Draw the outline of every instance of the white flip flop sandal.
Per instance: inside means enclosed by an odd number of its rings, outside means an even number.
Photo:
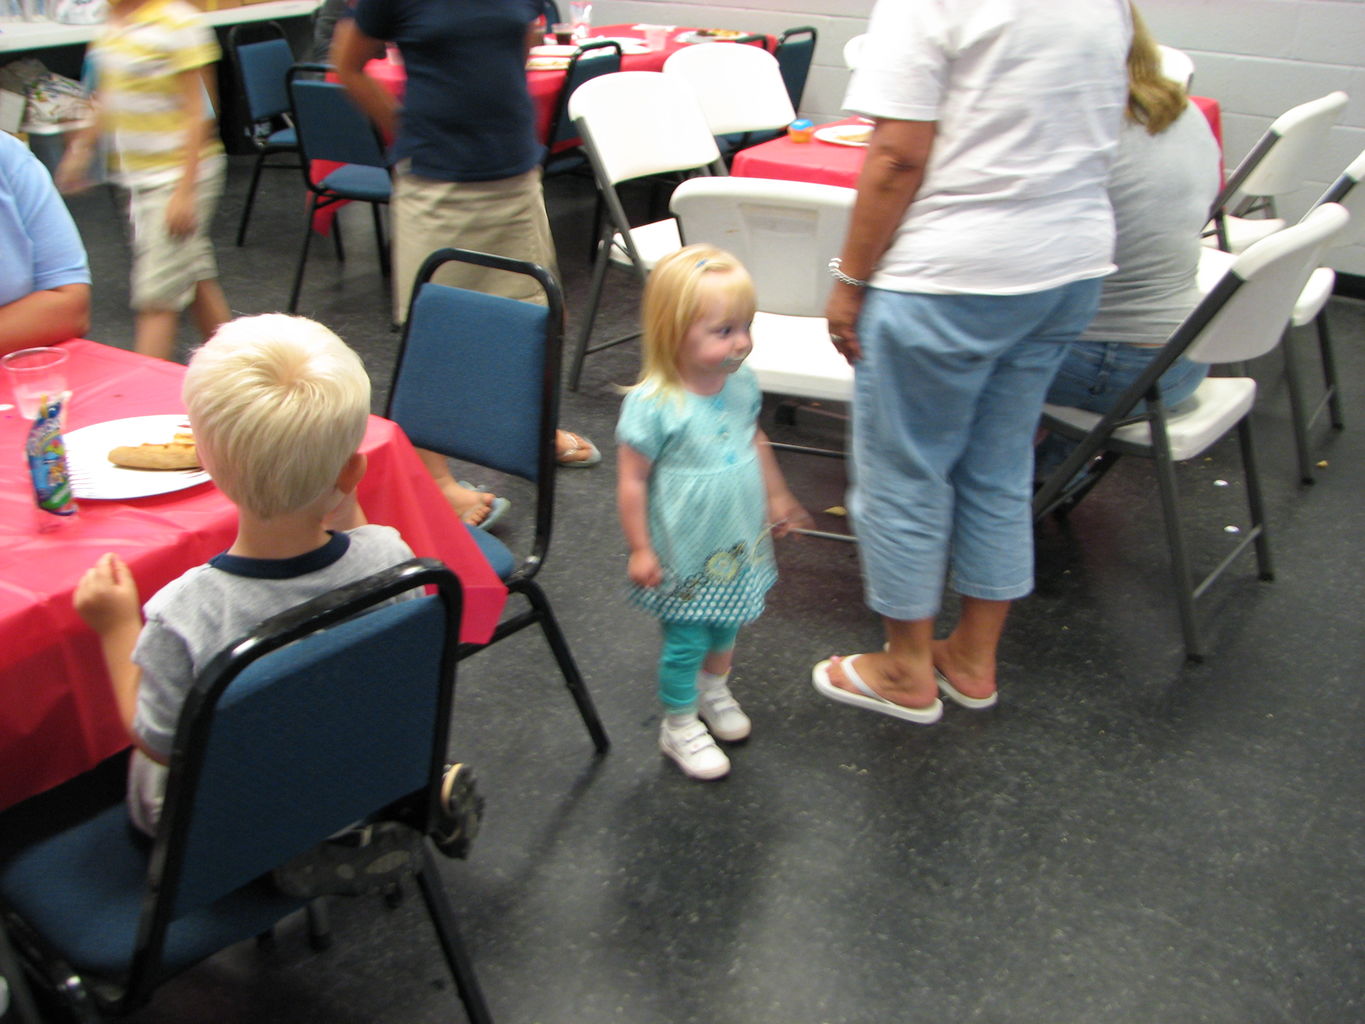
[[[897,704],[877,694],[856,672],[854,664],[859,655],[842,657],[840,663],[848,679],[860,692],[854,693],[835,686],[829,676],[829,669],[833,660],[825,660],[816,665],[812,672],[812,681],[817,692],[831,700],[917,724],[928,725],[938,722],[943,714],[943,702],[936,697],[931,704],[923,708],[912,708]]]

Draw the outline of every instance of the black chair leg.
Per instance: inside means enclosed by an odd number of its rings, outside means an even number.
[[[311,196],[305,219],[303,241],[287,309],[290,314],[296,314],[306,261],[311,242],[313,231],[313,219],[316,212],[316,196]],[[334,222],[333,231],[337,227]]]
[[[339,208],[334,211],[330,224],[330,231],[333,241],[335,254],[339,262],[345,262],[345,256],[339,212]]]
[[[610,742],[596,710],[595,706],[544,591],[533,581],[526,581],[512,588],[525,595],[533,609],[570,693],[577,707],[597,752],[603,755],[609,748]]]
[[[606,222],[600,238],[593,271],[588,308],[586,310],[573,357],[569,379],[569,388],[576,391],[579,385],[583,366],[587,353],[595,317],[598,309],[608,267],[611,261],[610,252],[612,229],[610,222]]]
[[[7,981],[10,1001],[17,1024],[41,1024],[42,1020],[20,965],[2,928],[0,928],[0,980]]]
[[[322,951],[331,947],[333,943],[330,924],[330,914],[326,897],[320,897],[310,901],[307,905],[306,910],[309,944],[314,951]]]
[[[1162,429],[1161,438],[1153,437],[1154,464],[1171,558],[1171,568],[1187,658],[1198,663],[1203,660],[1203,649],[1195,613],[1193,581],[1187,547],[1181,523],[1174,468]],[[1154,435],[1160,425],[1153,423]]]
[[[1293,329],[1289,328],[1280,342],[1283,355],[1286,388],[1290,407],[1291,421],[1300,480],[1304,484],[1315,483],[1310,446],[1310,436],[1312,425],[1312,418],[1307,410],[1298,358],[1293,349],[1294,337]]]
[[[471,1024],[492,1024],[492,1018],[482,994],[471,960],[457,929],[454,913],[442,884],[439,873],[427,844],[422,845],[422,868],[417,875],[418,884],[456,985],[457,990]]]
[[[390,260],[388,250],[385,241],[380,204],[371,202],[371,207],[379,262],[382,276],[387,280],[390,276]]]
[[[262,150],[258,155],[253,167],[252,177],[247,191],[243,210],[236,238],[236,244],[239,248],[244,245],[249,220],[267,152]]]
[[[1274,572],[1265,520],[1263,500],[1249,416],[1244,416],[1238,426],[1239,442],[1242,456],[1251,526],[1254,533],[1259,576],[1263,580],[1273,580]]]
[[[1327,390],[1327,399],[1331,428],[1339,431],[1345,428],[1342,413],[1334,353],[1329,330],[1327,314],[1324,308],[1315,319],[1323,371],[1324,382]]]

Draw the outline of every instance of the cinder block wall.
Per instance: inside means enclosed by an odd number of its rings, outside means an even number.
[[[1163,42],[1186,51],[1197,65],[1192,91],[1218,99],[1222,108],[1225,152],[1230,165],[1247,152],[1274,117],[1292,106],[1340,89],[1352,98],[1315,161],[1306,186],[1279,206],[1289,218],[1298,218],[1353,159],[1365,149],[1365,0],[1145,0],[1139,5],[1154,34]],[[1365,245],[1335,250],[1329,260],[1336,269],[1365,276]]]
[[[1309,183],[1280,207],[1290,218],[1299,217],[1332,179],[1365,147],[1365,0],[1143,0],[1140,6],[1159,41],[1184,49],[1196,62],[1195,92],[1219,99],[1223,113],[1225,153],[1231,166],[1244,154],[1274,117],[1289,107],[1340,88],[1353,98],[1316,162]],[[711,0],[705,3],[682,0],[597,0],[593,19],[597,24],[649,22],[701,27],[732,28],[775,33],[800,24],[817,27],[819,39],[801,113],[818,121],[838,117],[848,74],[841,57],[844,42],[864,30],[873,0]],[[1365,245],[1333,251],[1330,262],[1338,269],[1365,277]]]

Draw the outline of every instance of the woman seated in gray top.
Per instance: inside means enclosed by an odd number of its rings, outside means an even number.
[[[1204,115],[1189,102],[1182,85],[1163,77],[1157,45],[1134,9],[1134,33],[1128,57],[1129,91],[1126,117],[1107,188],[1116,219],[1116,272],[1104,280],[1097,314],[1079,340],[1073,344],[1048,393],[1046,402],[1104,413],[1147,366],[1153,356],[1201,298],[1196,281],[1201,246],[1200,234],[1220,185],[1220,151]],[[1207,365],[1180,358],[1162,375],[1159,384],[1163,402],[1172,407],[1190,396],[1209,371]],[[1037,452],[1037,476],[1045,476],[1073,447],[1065,438],[1049,437]]]

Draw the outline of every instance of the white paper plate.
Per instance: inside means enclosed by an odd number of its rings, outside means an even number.
[[[868,126],[860,124],[828,125],[815,131],[813,137],[823,142],[838,145],[858,147],[864,147],[868,144],[867,140],[870,136],[871,130]]]
[[[675,37],[677,42],[686,44],[711,42],[728,41],[751,33],[743,32],[736,30],[714,30],[734,34],[716,35],[707,34],[703,35],[697,30],[690,30],[679,34]]]
[[[567,70],[571,57],[539,56],[533,55],[526,60],[526,69],[530,71],[542,71]]]
[[[577,46],[570,44],[543,44],[530,47],[530,57],[551,57],[568,58],[576,52]]]
[[[186,428],[187,420],[183,414],[164,414],[126,418],[95,424],[71,431],[64,436],[73,494],[78,499],[118,500],[170,493],[204,483],[211,478],[203,469],[174,470],[139,470],[115,466],[107,460],[109,451],[118,446],[170,442],[176,432]]]

